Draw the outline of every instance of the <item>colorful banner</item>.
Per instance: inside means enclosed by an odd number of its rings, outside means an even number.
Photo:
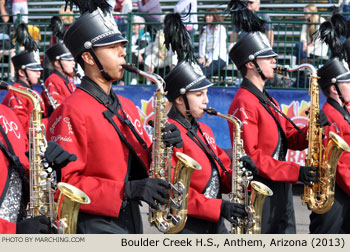
[[[284,113],[298,125],[303,126],[307,124],[307,118],[304,111],[308,109],[310,100],[307,90],[277,89],[270,89],[269,92],[279,103]],[[153,94],[155,90],[155,86],[112,86],[116,93],[129,99],[132,100],[139,110],[141,121],[149,134],[151,135],[152,129],[148,124],[149,120],[153,120]],[[200,121],[210,126],[215,136],[217,144],[223,149],[227,149],[231,148],[228,125],[226,120],[218,117],[205,114],[203,118]],[[225,88],[211,87],[208,92],[209,103],[208,106],[214,107],[219,112],[226,114],[237,90],[236,88]],[[293,151],[289,150],[287,157],[287,160],[303,164],[305,158],[306,152]],[[321,108],[326,99],[321,93],[320,96],[320,106]],[[4,90],[0,94],[0,101],[2,101],[6,93]],[[39,85],[34,88],[41,92]],[[274,123],[273,119],[271,117],[271,123]]]

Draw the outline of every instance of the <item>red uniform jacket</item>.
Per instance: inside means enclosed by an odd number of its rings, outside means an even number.
[[[4,98],[3,103],[6,107],[7,106],[13,110],[17,116],[21,123],[28,137],[29,132],[30,118],[31,113],[33,109],[33,106],[29,99],[25,97],[17,92],[12,91],[8,91],[8,92]],[[44,112],[42,121],[46,127],[48,121],[46,117],[47,117],[47,113],[45,105],[42,102],[43,106],[43,110]],[[27,87],[26,85],[20,82],[16,82],[13,86],[17,88],[20,88]],[[34,90],[34,92],[35,92],[39,94],[40,98],[41,96],[38,92]]]
[[[246,154],[250,156],[258,167],[259,172],[259,176],[275,181],[294,183],[298,180],[300,165],[287,161],[280,161],[273,158],[273,154],[276,148],[278,141],[278,126],[272,117],[264,107],[260,103],[258,98],[251,92],[246,89],[241,87],[237,92],[229,109],[228,113],[237,117],[243,122],[242,133],[242,139],[244,142],[244,147]],[[306,138],[295,129],[292,124],[271,107],[270,109],[279,122],[287,138],[288,144],[288,148],[294,150],[302,150],[308,147]],[[249,82],[248,87],[254,85],[245,78],[241,86]],[[232,140],[233,125],[229,122],[229,127]],[[307,129],[305,127],[301,130],[305,133]],[[277,105],[279,104],[275,101]]]
[[[14,113],[8,108],[6,106],[0,105],[0,123],[4,130],[13,148],[15,153],[19,158],[25,169],[28,170],[29,168],[29,164],[28,159],[25,154],[28,146],[27,138],[25,133],[18,119]],[[9,163],[7,157],[0,150],[0,195],[2,195],[6,182],[8,175],[8,171]],[[5,220],[0,219],[0,234],[16,234],[16,223],[11,223]],[[0,132],[0,141],[7,147],[5,140]]]
[[[60,105],[63,101],[64,99],[70,95],[75,91],[76,87],[72,81],[67,78],[66,78],[60,73],[56,71],[55,71],[45,80],[45,85],[49,92],[52,98],[57,101],[57,105]],[[44,91],[43,90],[42,94],[44,101],[46,107],[49,107],[49,103],[46,95]]]
[[[126,145],[120,138],[116,131],[103,115],[107,108],[90,95],[81,89],[77,89],[72,95],[68,97],[52,114],[49,121],[47,133],[47,139],[51,141],[56,141],[67,151],[77,155],[77,161],[70,163],[62,169],[62,180],[79,188],[85,192],[91,199],[91,204],[81,206],[81,211],[91,214],[115,217],[118,217],[124,194],[124,189],[128,168],[128,160],[130,152]],[[137,108],[131,101],[125,98],[118,96],[125,112],[139,134],[150,147],[151,142],[141,123]],[[150,161],[146,150],[139,144],[134,136],[126,125],[121,123],[115,115],[114,120],[123,134],[134,148],[136,152],[146,167],[146,177]]]
[[[330,103],[326,102],[322,108],[331,124],[331,126],[325,127],[325,136],[323,140],[325,147],[329,139],[329,132],[333,132],[337,134],[344,139],[344,141],[350,144],[350,124],[345,120],[343,115],[337,109],[333,107]],[[344,151],[339,158],[338,163],[336,174],[336,182],[346,194],[350,196],[350,153]]]
[[[172,164],[175,165],[177,160],[174,152],[181,152],[191,157],[195,160],[202,166],[202,170],[195,170],[192,174],[189,191],[188,210],[188,215],[196,218],[203,219],[213,222],[217,222],[220,216],[222,200],[220,199],[206,198],[203,193],[211,177],[212,171],[211,162],[203,150],[186,134],[188,131],[183,125],[172,119],[168,119],[170,123],[174,123],[180,130],[184,145],[182,148],[173,148]],[[204,143],[207,140],[216,155],[221,161],[228,172],[232,177],[231,164],[231,160],[223,150],[219,147],[216,144],[214,136],[210,128],[206,125],[202,123],[199,123],[201,129],[206,140],[197,129],[197,134]],[[221,193],[227,193],[231,192],[232,181],[224,172],[216,162],[221,182]]]

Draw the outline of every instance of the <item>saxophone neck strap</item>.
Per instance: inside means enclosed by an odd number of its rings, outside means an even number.
[[[273,99],[265,89],[264,89],[262,93],[258,88],[247,79],[244,79],[240,87],[247,90],[257,97],[262,105],[264,104],[269,106],[271,107],[278,113],[291,123],[294,128],[302,135],[306,138],[306,136],[304,132],[289,118],[277,108],[277,105]],[[270,110],[267,111],[271,114],[277,124],[282,128],[278,121]],[[264,106],[265,109],[267,109],[267,106]],[[284,133],[283,129],[282,132]]]
[[[104,105],[108,110],[104,112],[104,115],[109,122],[113,125],[119,135],[122,133],[115,123],[112,118],[115,114],[119,120],[129,128],[140,144],[147,152],[150,158],[151,157],[151,153],[146,143],[138,133],[133,125],[130,120],[128,120],[125,112],[118,98],[115,94],[111,88],[111,95],[109,96],[96,84],[86,76],[83,79],[82,83],[79,88],[89,94],[93,97],[100,103]],[[126,143],[128,141],[123,137],[120,138]],[[119,108],[124,116],[119,113]],[[128,143],[129,148],[132,146]]]
[[[231,176],[221,161],[216,155],[212,149],[210,145],[204,136],[202,131],[199,125],[197,124],[198,125],[198,129],[200,133],[205,141],[205,144],[202,140],[196,133],[197,127],[192,127],[189,129],[188,130],[187,134],[202,150],[207,156],[209,160],[210,160],[214,167],[218,167],[217,166],[215,163],[215,161],[217,162],[222,170],[230,180],[231,178]]]

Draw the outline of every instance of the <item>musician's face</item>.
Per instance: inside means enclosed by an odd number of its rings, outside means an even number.
[[[114,43],[114,44],[98,47],[96,47],[95,52],[97,57],[104,68],[113,80],[120,80],[123,76],[124,71],[122,67],[123,64],[125,64],[125,58],[126,54],[125,50],[124,45],[123,43]]]
[[[342,82],[344,83],[339,83],[338,86],[339,88],[345,103],[345,104],[350,103],[350,82]]]
[[[19,70],[19,79],[26,83],[26,84],[30,85],[30,83],[34,85],[39,83],[39,80],[41,75],[41,71],[39,70],[31,70],[28,69],[24,70]],[[25,71],[26,71],[28,78],[28,80],[24,72]],[[30,82],[29,84],[27,80],[31,81]]]
[[[208,89],[207,88],[202,90],[196,91],[190,91],[186,94],[190,109],[191,114],[193,118],[199,119],[199,118],[203,117],[204,113],[204,109],[206,109],[209,101],[207,94]],[[176,101],[178,110],[188,119],[189,119],[187,115],[186,114],[186,107],[182,96],[181,96],[176,99]]]
[[[73,60],[61,60],[61,62],[64,72],[71,76],[72,76],[74,71],[75,61]],[[59,68],[57,69],[61,69],[61,66],[57,60],[57,63],[55,63],[55,66]]]
[[[274,69],[276,66],[276,58],[274,57],[270,57],[266,58],[259,58],[257,59],[257,63],[260,67],[263,73],[266,78],[266,79],[270,79],[274,78]]]

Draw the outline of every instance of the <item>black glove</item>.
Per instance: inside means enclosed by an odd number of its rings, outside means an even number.
[[[319,174],[317,171],[317,167],[310,167],[300,166],[299,176],[298,181],[299,181],[305,184],[306,185],[311,186],[313,185],[309,182],[317,182],[318,180]]]
[[[165,181],[161,179],[145,178],[146,179],[128,181],[125,186],[125,193],[128,199],[135,200],[140,200],[144,201],[150,205],[154,209],[158,210],[157,202],[161,204],[165,204],[168,202],[165,200],[169,199],[169,193],[164,189],[170,188],[170,184]]]
[[[162,129],[162,132],[165,132],[162,137],[167,146],[174,146],[178,148],[180,148],[184,146],[183,141],[181,137],[181,133],[180,131],[175,124],[171,123]]]
[[[251,157],[247,155],[242,157],[241,156],[240,160],[238,160],[242,162],[244,167],[248,170],[252,172],[252,176],[253,174],[254,176],[258,174],[258,170],[257,167],[254,162],[251,158]]]
[[[241,204],[236,203],[232,203],[228,201],[224,200],[222,200],[221,211],[221,216],[226,219],[230,222],[232,223],[236,223],[236,218],[243,218],[247,216],[247,212],[245,210],[245,206]]]
[[[61,175],[61,169],[67,165],[69,163],[76,160],[77,158],[76,154],[71,154],[63,149],[58,143],[49,140],[47,148],[44,154],[44,156],[48,163],[50,163],[52,168],[56,171],[57,176],[57,180],[60,181]]]
[[[19,234],[49,234],[51,229],[50,220],[45,216],[36,216],[38,217],[30,218],[26,219],[16,224],[16,233]]]
[[[326,125],[330,126],[331,124],[328,119],[323,110],[320,110],[319,117],[319,123],[321,127],[326,126]]]

